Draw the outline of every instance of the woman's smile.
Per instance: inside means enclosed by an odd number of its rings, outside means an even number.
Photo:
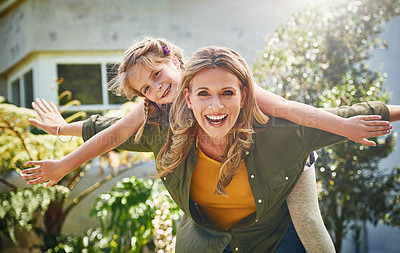
[[[185,89],[185,95],[189,108],[192,109],[194,115],[200,127],[199,130],[201,134],[206,134],[212,138],[227,138],[229,132],[235,125],[241,110],[241,105],[243,104],[245,95],[241,88],[241,84],[238,78],[232,73],[223,68],[217,67],[202,70],[195,75],[191,82],[191,89]]]
[[[211,125],[215,127],[218,127],[223,125],[228,116],[228,114],[221,114],[219,115],[205,115],[206,118]]]

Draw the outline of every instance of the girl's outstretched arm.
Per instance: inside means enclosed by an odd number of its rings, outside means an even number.
[[[349,118],[343,118],[320,109],[301,103],[287,100],[283,98],[265,90],[257,85],[256,90],[256,98],[259,108],[266,114],[272,116],[286,119],[300,125],[319,129],[339,135],[368,146],[376,146],[375,142],[367,140],[367,138],[388,134],[392,127],[388,121],[380,121],[381,117],[378,115],[369,115],[357,116]]]
[[[319,208],[316,184],[315,169],[313,164],[311,167],[304,171],[293,189],[287,198],[287,204],[293,224],[302,243],[308,253],[330,253],[335,252],[334,245],[323,222]]]
[[[124,117],[116,123],[105,130],[97,134],[67,156],[60,160],[30,161],[26,163],[29,165],[37,165],[37,167],[23,170],[23,179],[30,180],[27,184],[35,184],[47,182],[46,186],[51,186],[55,184],[67,174],[84,163],[104,153],[117,147],[131,137],[141,126],[144,120],[144,102],[142,102]]]
[[[32,107],[37,113],[40,117],[41,121],[31,118],[28,121],[33,125],[41,129],[49,134],[56,135],[57,128],[60,126],[59,135],[69,135],[73,136],[82,137],[82,131],[83,121],[75,122],[71,123],[67,123],[62,116],[57,107],[53,102],[48,103],[46,100],[36,98],[35,102],[32,102]]]
[[[389,110],[390,116],[389,121],[391,122],[400,121],[400,105],[387,105],[387,106]]]

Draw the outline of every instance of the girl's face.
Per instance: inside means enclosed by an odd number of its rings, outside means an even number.
[[[158,66],[156,70],[151,70],[144,66],[134,66],[133,73],[129,77],[128,81],[132,88],[142,94],[147,98],[152,101],[159,104],[165,104],[173,102],[174,99],[177,93],[180,82],[181,76],[181,71],[178,64],[173,62],[171,63],[163,63]]]
[[[213,138],[225,138],[236,122],[242,106],[245,100],[247,89],[245,88],[241,92],[239,79],[232,73],[220,67],[216,67],[203,70],[196,74],[192,80],[191,85],[191,92],[186,88],[184,93],[188,107],[192,110],[197,121],[200,127],[200,131]]]

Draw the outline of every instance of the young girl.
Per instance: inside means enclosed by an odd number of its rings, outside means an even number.
[[[165,40],[149,39],[138,43],[127,50],[117,76],[113,83],[119,93],[123,92],[129,98],[136,94],[147,96],[146,100],[116,124],[80,147],[80,158],[74,160],[73,164],[101,154],[121,144],[140,128],[138,136],[142,132],[152,110],[156,108],[160,109],[160,104],[170,103],[175,97],[180,81],[180,77],[183,64],[181,50]],[[308,126],[317,127],[343,135],[368,145],[374,144],[362,138],[385,134],[390,127],[386,121],[368,121],[374,119],[378,119],[378,116],[357,117],[345,119],[323,111],[301,104],[287,101],[257,87],[257,101],[264,112],[272,116],[283,117],[298,123],[302,123]],[[333,252],[333,245],[323,225],[317,205],[310,211],[307,206],[298,205],[294,206],[289,203],[289,210],[305,210],[297,216],[292,214],[292,219],[307,250],[318,252]],[[51,134],[82,135],[82,122],[69,124],[65,123],[54,104],[49,105],[44,101],[36,100],[37,104],[32,105],[44,122],[29,120]],[[53,185],[74,168],[66,168],[62,166],[54,170],[49,167],[43,166],[37,168],[24,170],[24,173],[34,173],[29,175],[24,175],[24,179],[34,179],[28,182],[34,184],[49,181],[48,185]],[[304,223],[305,218],[310,213],[314,214],[314,221],[319,226],[306,229],[310,224]],[[312,202],[316,203],[315,193],[309,193],[308,189],[294,188],[293,192],[299,192],[305,196],[313,196]],[[314,171],[309,169],[304,175],[312,178]],[[310,114],[314,120],[301,120],[310,119]],[[314,187],[310,189],[315,191],[315,180]],[[149,100],[154,103],[152,107]],[[107,137],[106,141],[100,140]],[[42,164],[32,162],[31,164]]]

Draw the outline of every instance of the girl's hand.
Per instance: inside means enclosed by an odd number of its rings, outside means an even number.
[[[345,119],[346,123],[343,126],[342,132],[344,136],[353,141],[363,144],[367,146],[376,146],[376,142],[367,140],[367,138],[375,137],[383,135],[388,134],[392,128],[389,121],[381,121],[381,115],[359,115],[361,116],[356,116]]]
[[[57,107],[53,102],[47,103],[47,101],[43,99],[41,100],[37,98],[36,99],[36,103],[32,102],[32,106],[33,108],[38,114],[41,120],[41,121],[31,118],[30,117],[28,121],[33,125],[37,127],[38,127],[44,131],[49,134],[56,135],[56,131],[58,126],[61,124],[66,123],[66,122],[60,113]]]
[[[67,166],[63,164],[62,160],[46,160],[42,161],[29,161],[25,164],[30,165],[38,165],[37,167],[33,168],[26,169],[22,171],[22,177],[27,180],[29,180],[27,183],[31,185],[47,182],[46,187],[52,186],[58,182],[68,173],[63,172],[68,170]]]

